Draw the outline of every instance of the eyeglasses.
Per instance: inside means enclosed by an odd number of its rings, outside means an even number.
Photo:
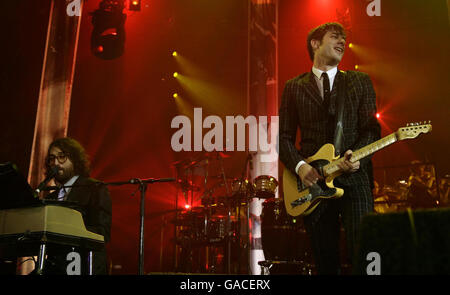
[[[57,158],[57,161],[61,164],[65,163],[67,160],[69,155],[62,153],[55,156],[56,155],[49,155],[47,158],[47,163],[49,164],[53,163]]]

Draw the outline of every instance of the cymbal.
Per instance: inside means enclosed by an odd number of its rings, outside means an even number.
[[[203,169],[205,168],[201,166],[207,166],[208,164],[205,160],[207,159],[205,158],[201,158],[199,159],[193,160],[189,162],[189,163],[185,165],[185,168],[198,167],[202,167]]]
[[[200,187],[196,185],[193,184],[192,181],[188,181],[179,179],[175,182],[175,185],[181,188],[183,192],[184,191],[200,191]]]
[[[189,160],[185,159],[181,160],[179,160],[172,163],[172,166],[181,166],[185,165],[189,162],[190,162]]]
[[[210,178],[224,179],[223,178],[223,174],[218,174],[220,175],[207,176]],[[233,180],[237,177],[230,176],[226,176],[225,178],[228,179]]]
[[[145,216],[150,218],[152,217],[156,217],[168,214],[178,212],[182,212],[186,210],[180,209],[170,209],[172,210],[167,210],[155,212],[150,212],[145,215]]]
[[[223,152],[218,151],[215,151],[211,152],[206,152],[202,155],[204,155],[204,157],[212,159],[225,158],[231,158],[231,155],[228,155]]]
[[[172,163],[172,166],[179,168],[185,168],[185,169],[193,167],[198,167],[202,166],[207,165],[207,162],[203,162],[208,158],[201,156],[203,157],[198,157],[194,159],[191,158],[179,160]]]

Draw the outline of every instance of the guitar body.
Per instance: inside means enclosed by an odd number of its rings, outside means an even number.
[[[284,202],[287,213],[292,216],[307,215],[311,213],[319,204],[321,200],[341,197],[344,193],[343,189],[334,187],[333,180],[341,173],[336,173],[325,177],[325,179],[319,181],[311,187],[299,190],[297,182],[297,176],[287,169],[284,169],[283,178]],[[334,156],[335,150],[333,144],[326,144],[321,147],[317,153],[305,160],[309,164],[315,168],[323,177],[322,167],[340,158]]]

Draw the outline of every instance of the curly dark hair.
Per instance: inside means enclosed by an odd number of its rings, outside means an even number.
[[[344,27],[339,23],[335,22],[329,22],[312,29],[308,34],[307,39],[307,47],[309,55],[311,60],[314,61],[314,53],[313,49],[311,45],[311,40],[318,40],[322,42],[324,36],[328,31],[337,32],[345,37],[346,35]]]
[[[89,177],[90,173],[90,164],[88,156],[85,151],[81,144],[73,138],[66,137],[64,138],[59,138],[53,141],[49,146],[45,163],[46,173],[47,176],[51,169],[48,159],[48,155],[50,151],[53,147],[57,147],[63,151],[68,157],[74,165],[74,169],[75,175],[79,175]]]

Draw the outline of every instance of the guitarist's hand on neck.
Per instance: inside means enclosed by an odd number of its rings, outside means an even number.
[[[337,163],[337,166],[341,169],[346,173],[352,173],[357,171],[360,167],[360,161],[352,162],[351,160],[352,154],[352,150],[347,150],[344,155],[344,160]]]
[[[298,170],[298,174],[302,183],[307,187],[309,187],[316,183],[319,179],[323,179],[323,178],[314,167],[313,167],[307,163],[303,163]]]

